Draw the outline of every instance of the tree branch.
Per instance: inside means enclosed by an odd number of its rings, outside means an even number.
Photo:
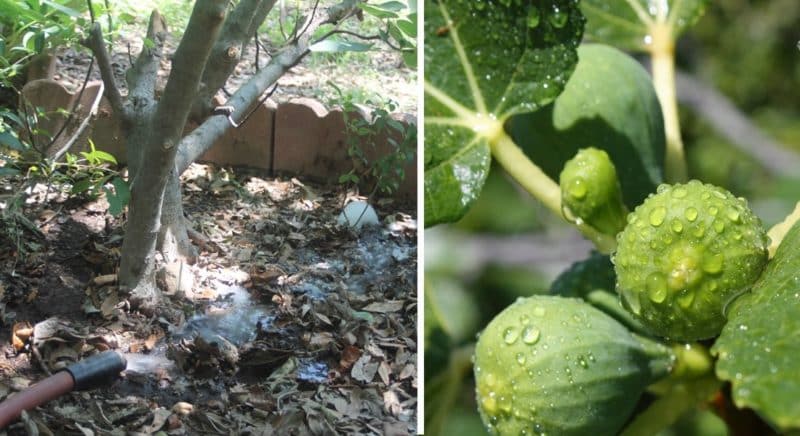
[[[381,40],[391,48],[394,50],[401,51],[402,48],[391,43],[388,39],[384,39],[381,35],[362,35],[358,33],[342,29],[334,29],[321,36],[321,37],[314,41],[315,43],[323,40],[335,34],[343,34],[352,36],[358,38],[362,40]]]
[[[133,104],[134,110],[140,112],[155,102],[155,91],[158,72],[160,68],[160,61],[162,56],[164,43],[168,30],[164,19],[157,10],[153,10],[150,17],[146,36],[146,40],[152,41],[153,46],[144,45],[135,63],[126,75],[129,91],[128,99]]]
[[[227,4],[227,0],[209,0],[198,2],[195,6],[183,37],[173,56],[172,69],[161,100],[158,105],[156,113],[155,124],[159,130],[163,129],[162,146],[168,148],[174,146],[180,137],[195,95],[199,86],[203,71],[221,29]]]
[[[109,100],[112,107],[116,113],[120,114],[123,120],[129,119],[131,114],[125,106],[121,95],[115,81],[109,55],[105,47],[101,28],[99,23],[93,23],[88,37],[82,41],[82,44],[91,50],[97,60],[102,79],[105,86],[105,94]]]
[[[351,0],[346,0],[341,4],[349,4],[349,9],[331,8],[336,14],[317,14],[305,32],[275,55],[266,66],[254,75],[229,98],[225,105],[235,108],[231,116],[234,120],[240,120],[268,87],[274,83],[288,70],[295,65],[307,54],[311,36],[317,28],[323,24],[334,23],[340,19],[350,16],[357,7],[358,2]],[[179,174],[198,158],[220,138],[231,126],[226,115],[215,115],[210,117],[200,126],[182,140],[179,145],[180,149],[176,158],[176,166]]]
[[[204,70],[200,86],[194,100],[191,112],[191,119],[200,120],[209,114],[212,108],[212,98],[225,83],[239,62],[247,43],[254,33],[249,31],[254,25],[256,29],[260,23],[254,24],[258,16],[263,16],[262,22],[277,0],[242,0],[229,15],[223,25],[220,37],[214,45]]]
[[[785,146],[771,138],[756,125],[725,96],[715,89],[686,73],[678,72],[676,76],[677,93],[678,100],[683,104],[691,108],[705,119],[722,135],[735,146],[749,155],[770,171],[785,176],[797,176],[797,170],[800,166],[800,156],[792,152]]]

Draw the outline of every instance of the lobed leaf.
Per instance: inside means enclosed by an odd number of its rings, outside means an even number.
[[[641,65],[628,55],[612,47],[596,44],[585,44],[578,49],[580,60],[564,91],[553,103],[538,111],[513,117],[510,121],[510,134],[527,155],[550,177],[557,180],[564,164],[582,148],[595,147],[607,152],[616,168],[625,204],[631,209],[641,203],[663,180],[665,137],[661,108],[650,77]]]
[[[693,25],[702,15],[709,1],[705,0],[582,0],[580,7],[587,19],[586,36],[593,41],[601,42],[636,51],[648,51],[653,41],[652,33],[658,27],[671,33],[673,41],[687,28]]]
[[[461,218],[478,196],[488,173],[491,160],[489,142],[505,119],[516,113],[532,111],[553,100],[562,90],[577,61],[575,49],[582,36],[583,20],[575,2],[568,0],[493,0],[480,2],[460,0],[427,0],[425,27],[425,120],[426,126],[425,149],[425,226],[454,220]]]
[[[800,429],[800,374],[797,370],[797,357],[800,353],[800,272],[800,223],[796,223],[784,238],[773,259],[751,292],[737,299],[728,312],[728,321],[711,352],[718,356],[716,371],[718,377],[731,382],[734,401],[737,406],[752,408],[762,417],[780,430]]]

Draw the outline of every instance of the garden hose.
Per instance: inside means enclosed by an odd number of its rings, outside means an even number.
[[[24,390],[12,395],[0,404],[0,429],[4,428],[19,417],[23,411],[29,410],[74,390],[86,390],[95,388],[111,382],[126,368],[127,363],[123,356],[116,352],[108,350],[80,361],[60,371]]]

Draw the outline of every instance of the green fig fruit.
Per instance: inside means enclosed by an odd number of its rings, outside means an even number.
[[[766,265],[768,240],[760,220],[748,207],[746,201],[721,188],[694,180],[686,184],[662,185],[628,216],[628,225],[618,236],[618,247],[613,259],[617,276],[617,290],[625,307],[656,335],[680,341],[694,341],[713,337],[719,334],[726,321],[725,309],[733,299],[750,289]]]
[[[628,418],[646,386],[668,374],[674,362],[674,356],[669,348],[633,334],[611,317],[578,299],[549,296],[534,296],[519,299],[494,318],[480,335],[475,351],[474,370],[479,411],[488,432],[500,435],[548,434],[569,436],[592,434],[598,436],[616,434]]]

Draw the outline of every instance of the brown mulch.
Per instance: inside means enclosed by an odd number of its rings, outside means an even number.
[[[189,288],[172,289],[158,315],[149,317],[134,311],[117,295],[114,282],[122,239],[124,218],[111,218],[104,199],[78,201],[41,186],[33,189],[24,213],[42,232],[42,237],[24,228],[0,241],[0,400],[75,360],[109,348],[124,353],[130,363],[122,378],[106,388],[66,395],[35,410],[8,429],[9,435],[28,434],[26,428],[37,427],[40,434],[81,434],[407,434],[416,433],[417,361],[416,224],[410,207],[388,200],[375,203],[383,226],[355,231],[334,224],[347,193],[293,179],[266,179],[195,164],[184,176],[184,203],[187,215],[203,239],[197,264],[180,266],[194,273],[195,283]]]

